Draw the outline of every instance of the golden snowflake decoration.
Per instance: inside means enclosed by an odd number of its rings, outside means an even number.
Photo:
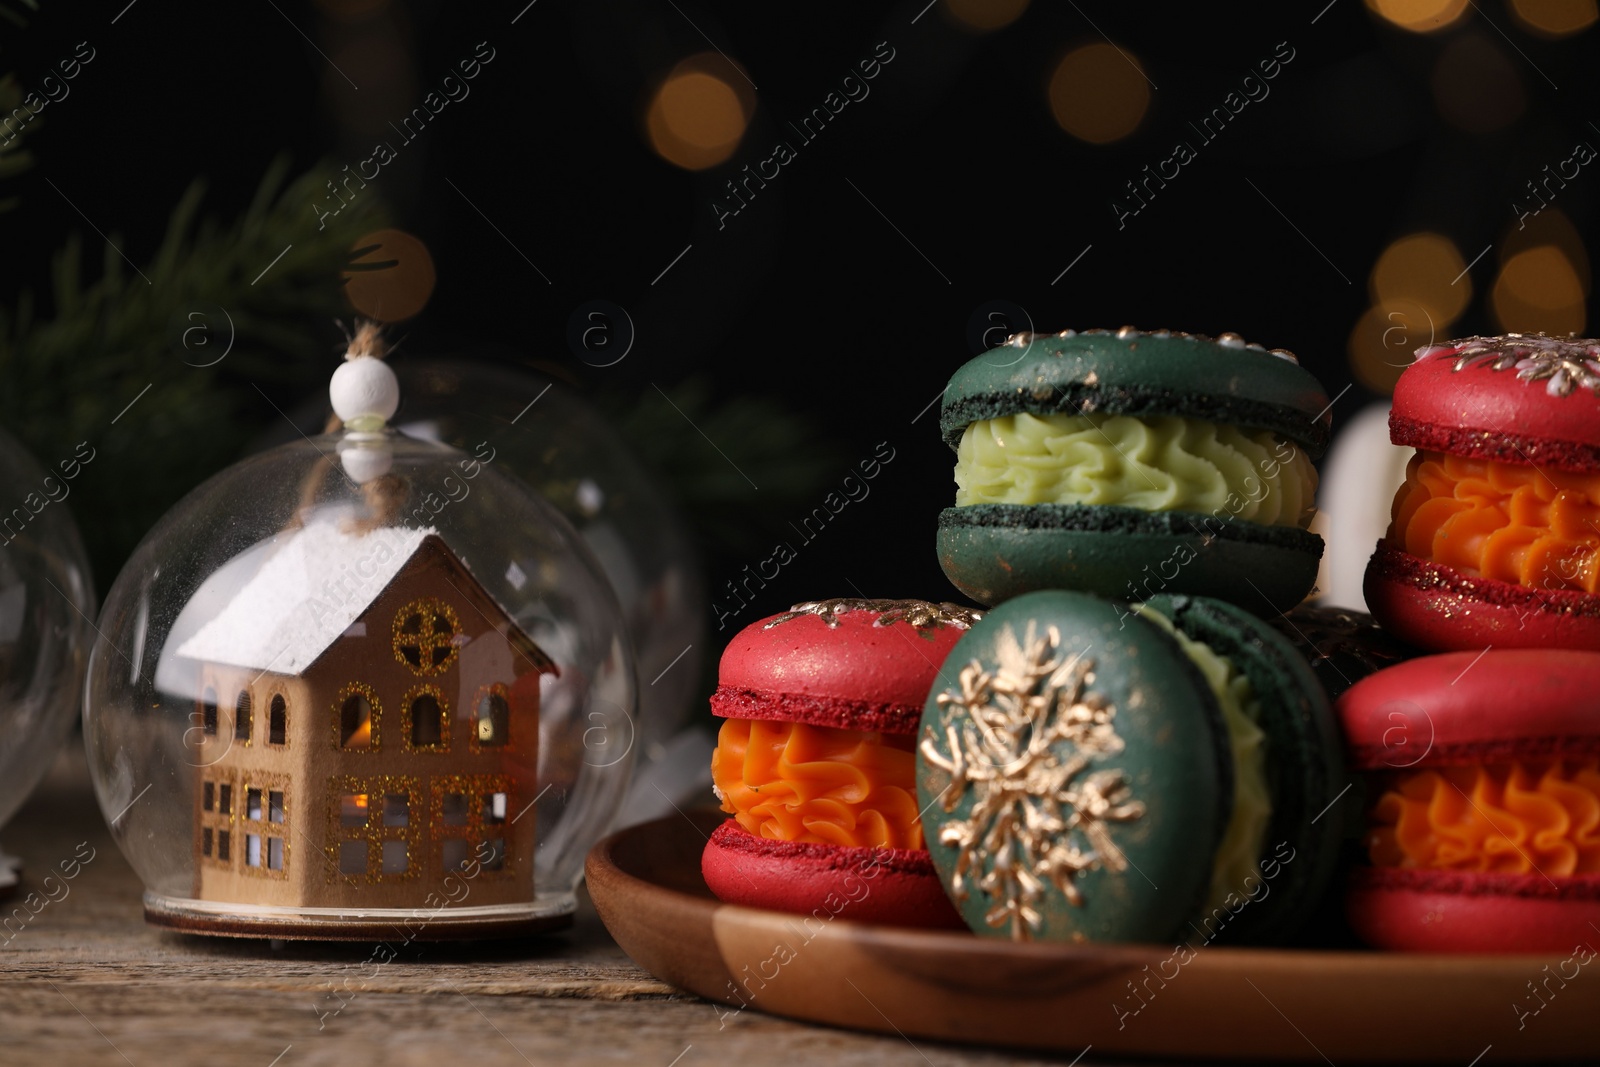
[[[1111,837],[1111,824],[1134,821],[1146,813],[1144,804],[1132,798],[1122,769],[1090,769],[1098,760],[1121,752],[1125,744],[1114,728],[1115,708],[1101,694],[1085,691],[1094,682],[1093,662],[1080,654],[1069,659],[1059,653],[1060,633],[1053,625],[1040,636],[1030,621],[1021,643],[1009,625],[998,635],[992,672],[975,659],[959,673],[960,694],[940,693],[944,752],[932,727],[919,748],[924,758],[952,778],[941,796],[944,812],[952,814],[970,789],[975,798],[966,817],[948,820],[938,827],[939,843],[959,850],[950,883],[953,897],[964,902],[975,885],[992,903],[983,918],[992,928],[1009,924],[1012,940],[1032,940],[1044,923],[1038,904],[1051,884],[1075,907],[1086,901],[1075,879],[1090,869],[1125,870],[1129,862]]]
[[[1476,365],[1484,365],[1497,372],[1516,368],[1518,379],[1525,382],[1544,381],[1549,396],[1566,397],[1581,386],[1600,397],[1600,341],[1589,339],[1562,339],[1540,333],[1528,334],[1511,333],[1501,337],[1471,337],[1459,342],[1453,369],[1457,372]]]
[[[841,615],[854,611],[871,611],[879,614],[873,625],[886,626],[903,621],[918,629],[947,625],[967,629],[982,617],[982,611],[950,603],[935,603],[910,599],[834,598],[792,605],[789,611],[771,619],[762,629],[768,629],[806,615],[816,615],[832,628],[837,626]]]

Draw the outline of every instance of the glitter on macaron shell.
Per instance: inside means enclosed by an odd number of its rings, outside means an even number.
[[[1424,346],[1415,353],[1418,360],[1441,356],[1455,358],[1453,371],[1459,372],[1470,367],[1483,366],[1495,371],[1515,369],[1517,379],[1527,383],[1545,380],[1547,393],[1555,398],[1569,396],[1577,386],[1600,396],[1600,340],[1554,337],[1541,333],[1510,333],[1502,337],[1473,336],[1445,345]]]
[[[917,629],[949,625],[965,630],[982,617],[982,610],[946,602],[935,603],[911,599],[832,598],[825,600],[804,602],[792,605],[788,611],[772,618],[761,627],[765,630],[807,615],[817,616],[831,629],[836,628],[841,615],[854,611],[869,611],[879,613],[872,626],[885,627],[897,622],[905,622]]]
[[[1164,339],[1174,338],[1218,345],[1225,348],[1259,351],[1298,365],[1298,358],[1291,352],[1283,348],[1268,349],[1257,343],[1245,341],[1240,334],[1226,332],[1214,338],[1206,334],[1167,330],[1142,331],[1132,326],[1124,326],[1114,331],[1100,328],[1080,331],[1068,329],[1052,334],[1023,331],[1011,334],[997,347],[1027,348],[1037,341],[1043,341],[1053,338],[1068,339],[1078,336],[1113,336],[1118,339],[1128,340],[1146,336]]]

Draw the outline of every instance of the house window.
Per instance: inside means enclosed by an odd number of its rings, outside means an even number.
[[[501,683],[481,688],[475,702],[471,734],[475,747],[503,747],[509,743],[510,706],[508,688]]]
[[[217,734],[218,724],[218,715],[217,694],[215,689],[208,687],[204,692],[200,710],[203,732],[207,735],[213,736]]]
[[[449,749],[449,730],[448,703],[443,692],[437,686],[425,684],[411,689],[402,700],[402,729],[411,748],[416,750],[443,752]]]
[[[364,828],[367,824],[367,817],[369,806],[369,796],[365,793],[346,793],[339,798],[339,823],[342,828]]]
[[[396,660],[416,673],[435,677],[445,672],[456,660],[462,635],[460,624],[454,609],[442,599],[428,597],[411,602],[397,612],[393,625],[393,647]]]
[[[241,783],[244,799],[238,830],[243,836],[243,868],[246,873],[272,878],[286,878],[287,834],[290,813],[288,803],[288,781],[286,776],[257,772],[244,772],[249,776]]]
[[[237,697],[235,709],[235,724],[234,735],[235,739],[249,743],[252,732],[252,699],[248,690],[241,690]]]
[[[329,780],[329,842],[330,880],[352,880],[369,882],[401,881],[417,877],[420,872],[417,847],[420,824],[425,821],[420,815],[421,788],[415,778],[396,776],[367,777],[337,776]]]
[[[286,727],[287,711],[286,702],[282,694],[275,694],[271,702],[269,710],[269,720],[268,743],[276,745],[282,745],[286,743],[287,726]]]
[[[387,827],[403,827],[409,825],[410,809],[410,798],[408,793],[390,793],[384,795],[382,818],[382,826]]]
[[[348,750],[370,750],[379,748],[381,707],[373,690],[362,683],[352,683],[341,689],[333,705],[333,714],[336,748]]]
[[[442,868],[447,871],[458,870],[475,862],[485,871],[499,872],[507,870],[506,854],[508,834],[504,827],[515,820],[510,778],[490,775],[453,775],[435,777],[431,782],[434,817],[432,831]]]
[[[231,867],[230,838],[235,821],[233,809],[233,786],[230,776],[216,768],[207,768],[200,783],[198,800],[200,812],[197,822],[199,827],[198,851],[201,862],[213,866]]]
[[[390,839],[382,842],[382,875],[405,874],[409,866],[409,856],[408,843],[402,839]]]

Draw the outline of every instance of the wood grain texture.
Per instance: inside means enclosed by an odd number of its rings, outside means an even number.
[[[1000,1054],[805,1025],[747,1011],[728,1017],[726,1008],[677,991],[635,966],[608,935],[585,898],[572,931],[543,938],[480,944],[412,945],[381,965],[369,964],[373,946],[208,939],[153,929],[142,920],[141,885],[110,838],[93,798],[77,740],[3,835],[5,848],[25,859],[24,886],[2,909],[26,908],[22,900],[85,841],[95,851],[59,899],[46,905],[10,940],[0,931],[0,1064],[121,1064],[195,1067],[383,1064],[387,1067],[460,1063],[491,1065],[586,1063],[654,1067],[770,1062],[904,1065],[1039,1062]]]
[[[707,891],[694,858],[695,845],[721,816],[709,810],[632,827],[602,841],[587,857],[588,886],[600,913],[620,943],[646,968],[676,985],[727,1004],[730,1015],[754,1011],[907,1037],[1049,1050],[1067,1057],[1090,1047],[1108,1055],[1203,1056],[1233,1061],[1501,1063],[1569,1059],[1592,1063],[1600,1047],[1600,977],[1584,971],[1595,951],[1527,955],[1438,955],[1350,950],[1233,948],[1210,944],[1178,952],[1162,945],[1042,942],[1021,944],[971,934],[851,922],[820,907],[807,917],[721,903]],[[834,898],[842,903],[850,891],[843,881]]]

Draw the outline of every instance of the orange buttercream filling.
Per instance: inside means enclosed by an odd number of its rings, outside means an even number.
[[[1581,763],[1514,762],[1487,767],[1447,767],[1403,773],[1393,781],[1372,810],[1368,846],[1373,864],[1383,866],[1551,875],[1600,874],[1600,758]]]
[[[914,737],[841,729],[791,722],[728,719],[721,726],[710,769],[724,808],[748,831],[766,839],[852,846],[916,849],[924,847],[915,789]]]
[[[1577,590],[1594,593],[1600,585],[1600,473],[1577,473],[1419,450],[1409,463],[1406,481],[1395,497],[1388,542],[1414,556],[1447,565],[1465,573],[1548,590]]]

